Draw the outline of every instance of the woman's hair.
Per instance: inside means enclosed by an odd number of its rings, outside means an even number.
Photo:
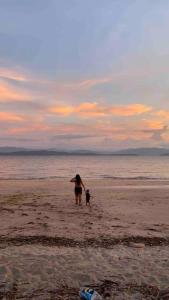
[[[75,176],[77,184],[80,185],[81,181],[81,178],[79,174],[75,174],[77,175]]]

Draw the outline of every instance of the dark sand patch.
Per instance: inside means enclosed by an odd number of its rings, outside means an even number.
[[[169,245],[169,237],[164,238],[162,237],[151,237],[135,236],[131,236],[123,238],[109,238],[109,239],[102,237],[99,238],[101,239],[87,238],[83,240],[78,240],[61,237],[50,237],[45,235],[39,236],[23,236],[19,235],[14,237],[0,236],[0,247],[5,247],[13,245],[21,246],[24,245],[35,245],[37,244],[45,246],[72,247],[70,248],[78,247],[83,248],[90,247],[97,248],[97,247],[110,249],[116,245],[121,245],[130,246],[131,243],[141,243],[148,247],[157,246],[165,246]],[[40,225],[47,229],[49,224],[45,223],[39,223],[39,225]]]

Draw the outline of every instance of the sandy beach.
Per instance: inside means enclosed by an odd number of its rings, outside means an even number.
[[[1,212],[0,225],[0,295],[5,295],[11,299],[78,299],[78,291],[81,286],[94,286],[103,295],[104,299],[169,299],[169,236],[169,181],[147,180],[120,180],[116,179],[92,180],[84,182],[90,188],[93,198],[91,202],[91,208],[85,206],[84,195],[82,206],[76,206],[74,202],[73,185],[68,181],[58,180],[0,180],[0,208]]]

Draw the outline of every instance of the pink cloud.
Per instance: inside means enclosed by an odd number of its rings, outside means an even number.
[[[29,100],[31,97],[31,95],[27,92],[21,90],[13,87],[5,82],[1,80],[0,83],[0,102],[13,101],[20,101]]]
[[[15,69],[17,68],[12,69],[8,68],[2,68],[1,66],[0,71],[0,77],[13,80],[20,81],[26,81],[27,79],[27,78],[24,73],[18,70]]]
[[[0,119],[1,123],[3,121],[11,122],[16,121],[14,122],[19,122],[24,120],[23,117],[13,113],[7,112],[0,112]]]

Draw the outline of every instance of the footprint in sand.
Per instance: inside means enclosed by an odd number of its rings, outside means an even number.
[[[93,225],[93,222],[88,222],[90,221],[87,222],[84,224]]]
[[[145,230],[153,231],[156,232],[160,232],[160,230],[148,227],[146,227]]]
[[[124,226],[118,225],[113,225],[110,227],[117,228],[124,228]]]
[[[101,215],[99,215],[98,218],[99,219],[103,218],[103,216]]]

